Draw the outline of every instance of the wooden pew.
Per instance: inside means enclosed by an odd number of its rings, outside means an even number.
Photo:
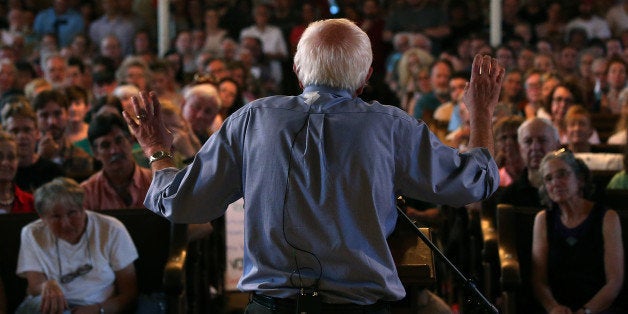
[[[187,244],[186,233],[187,226],[172,224],[168,221],[145,209],[104,210],[101,213],[113,216],[120,220],[127,228],[137,248],[139,257],[135,262],[139,290],[141,294],[146,295],[157,293],[164,293],[168,313],[182,313],[185,307],[183,293],[185,285],[184,276]],[[12,313],[25,297],[26,287],[26,280],[19,277],[15,274],[20,243],[20,235],[22,227],[38,218],[37,214],[2,214],[0,218],[0,229],[2,233],[0,240],[0,275],[4,282],[8,305],[8,312]]]
[[[500,279],[503,307],[501,312],[505,314],[524,313],[539,313],[544,311],[535,299],[533,293],[531,283],[532,264],[531,259],[532,239],[534,218],[541,208],[531,207],[517,207],[505,204],[498,204],[497,209],[499,258],[500,262]]]

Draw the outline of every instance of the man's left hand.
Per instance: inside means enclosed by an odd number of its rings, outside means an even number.
[[[147,157],[158,151],[162,150],[167,152],[171,151],[173,140],[173,136],[170,131],[166,128],[162,120],[161,113],[161,106],[158,100],[157,95],[153,92],[148,93],[141,92],[139,96],[132,97],[132,102],[134,113],[126,111],[122,112],[124,117]]]

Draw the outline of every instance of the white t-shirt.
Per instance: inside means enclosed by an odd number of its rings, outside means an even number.
[[[122,223],[115,218],[86,210],[87,218],[86,230],[78,244],[71,244],[54,236],[41,219],[36,220],[23,228],[21,234],[21,242],[16,273],[22,277],[26,271],[43,272],[48,279],[55,279],[59,284],[69,305],[86,305],[100,303],[111,297],[114,293],[115,272],[124,268],[131,264],[138,256],[135,246],[128,232]],[[64,275],[72,273],[85,264],[92,264],[92,270],[68,283],[62,284],[60,278]]]

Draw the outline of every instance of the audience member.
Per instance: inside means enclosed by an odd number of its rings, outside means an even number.
[[[536,33],[539,38],[546,38],[552,42],[562,42],[565,35],[565,30],[566,24],[564,20],[564,12],[560,1],[551,1],[546,8],[547,19],[543,22],[536,25],[535,29]]]
[[[601,103],[601,111],[611,113],[619,114],[621,111],[621,107],[619,101],[619,93],[627,86],[626,82],[627,74],[627,64],[620,58],[611,58],[608,62],[607,66],[606,81],[608,89]]]
[[[24,191],[15,184],[15,179],[19,163],[17,143],[15,137],[9,133],[4,131],[0,131],[0,214],[13,213],[25,213],[34,212],[34,207],[32,194]]]
[[[594,132],[594,129],[591,123],[591,115],[587,109],[580,105],[572,105],[567,111],[565,115],[565,124],[566,132],[565,134],[567,141],[566,143],[571,151],[575,153],[581,153],[590,152],[591,143],[589,141]]]
[[[511,116],[497,120],[493,127],[493,134],[495,142],[495,159],[500,171],[500,187],[506,187],[513,183],[515,179],[520,177],[525,167],[523,159],[519,150],[519,145],[517,141],[517,130],[525,119],[518,116]]]
[[[129,55],[133,53],[133,36],[135,35],[137,28],[132,18],[121,13],[118,0],[104,0],[100,3],[102,4],[103,14],[100,18],[92,22],[89,28],[89,35],[92,42],[98,43],[109,36],[114,36],[118,39],[123,56]]]
[[[19,95],[24,93],[16,87],[17,73],[17,69],[12,61],[6,58],[2,58],[0,61],[0,99],[8,96],[15,95]]]
[[[523,80],[522,73],[516,70],[507,71],[500,95],[500,101],[494,112],[494,119],[498,120],[504,117],[515,115],[523,116],[524,97],[523,92]]]
[[[37,127],[37,116],[27,100],[18,98],[11,98],[5,104],[2,110],[2,123],[3,129],[11,134],[15,137],[17,145],[18,166],[15,178],[15,182],[19,188],[30,193],[34,192],[36,188],[50,181],[56,177],[65,175],[60,165],[54,163],[48,159],[44,158],[37,154],[37,143],[40,137],[39,131]]]
[[[71,7],[71,1],[67,0],[54,0],[52,7],[39,12],[36,16],[33,26],[33,30],[37,35],[42,36],[46,34],[54,34],[58,40],[58,44],[62,47],[69,46],[75,35],[79,34],[85,31],[85,26],[83,18],[80,13],[75,10]]]
[[[537,116],[538,111],[543,108],[542,87],[541,79],[542,75],[541,71],[536,70],[532,70],[526,74],[524,83],[524,87],[526,100],[523,109],[526,119],[530,119]]]
[[[182,113],[184,118],[190,125],[194,133],[203,145],[211,135],[210,130],[214,120],[218,115],[221,102],[218,92],[214,86],[210,84],[200,84],[188,88],[183,92],[184,101],[182,105]]]
[[[53,89],[52,85],[46,80],[42,78],[36,78],[31,81],[24,86],[24,93],[26,98],[31,102],[33,101],[36,96],[40,93],[44,91],[49,91]]]
[[[65,135],[68,122],[68,114],[69,102],[65,95],[59,91],[54,90],[50,91],[44,91],[37,95],[33,101],[33,107],[37,116],[37,122],[41,137],[38,143],[38,154],[44,158],[49,159],[62,167],[66,176],[81,181],[90,176],[93,172],[93,162],[88,153],[72,144]]]
[[[70,104],[68,108],[68,121],[65,133],[68,140],[73,144],[82,148],[85,144],[82,145],[79,143],[87,141],[87,136],[88,124],[86,121],[86,116],[90,109],[87,91],[82,88],[77,86],[68,86],[63,91]]]
[[[288,56],[288,48],[281,30],[276,26],[269,24],[270,14],[271,16],[270,8],[264,4],[257,4],[253,11],[254,24],[243,29],[240,34],[240,42],[244,44],[243,38],[258,38],[261,42],[261,48],[264,55],[268,60],[270,68],[270,73],[279,87],[283,79],[282,63]]]
[[[174,158],[178,168],[182,168],[186,165],[191,163],[201,146],[201,143],[195,135],[188,122],[183,118],[180,107],[173,104],[169,100],[163,101],[160,100],[162,114],[165,127],[172,133],[174,138],[172,150]]]
[[[434,111],[437,107],[449,100],[449,82],[453,69],[451,65],[448,61],[440,60],[432,64],[430,71],[430,80],[432,88],[432,91],[420,98],[415,105],[414,112],[414,118],[421,119],[431,126]]]
[[[532,248],[532,281],[536,297],[548,313],[620,313],[625,311],[612,305],[621,290],[624,276],[624,255],[619,217],[616,212],[588,199],[592,191],[590,172],[586,165],[568,150],[562,149],[548,154],[543,158],[540,168],[543,184],[540,189],[545,209],[537,214],[534,222]]]
[[[415,105],[420,98],[430,92],[432,88],[430,81],[429,67],[433,63],[434,59],[427,51],[419,48],[410,48],[404,52],[401,58],[397,64],[397,83],[398,89],[394,91],[400,101],[400,107],[411,115],[413,114]]]
[[[568,33],[575,29],[581,29],[585,31],[586,36],[585,40],[590,40],[596,38],[604,40],[612,36],[608,24],[605,20],[594,14],[593,9],[593,0],[580,0],[578,7],[578,16],[568,22],[566,26],[566,32]]]
[[[627,143],[626,138],[626,131],[628,128],[628,87],[623,89],[619,95],[619,102],[621,106],[621,115],[619,119],[615,128],[615,133],[610,136],[607,141],[608,144],[619,145],[623,145]]]
[[[59,54],[53,54],[44,57],[42,64],[43,76],[52,86],[52,87],[57,89],[65,87],[67,83],[66,79],[67,69],[67,60]]]
[[[89,127],[88,136],[95,159],[101,162],[103,168],[81,183],[81,187],[85,189],[84,208],[91,210],[117,209],[128,208],[142,208],[144,199],[152,178],[152,174],[150,170],[139,166],[135,161],[132,152],[133,141],[128,127],[120,115],[112,114],[103,114],[93,117]]]
[[[613,36],[619,37],[624,30],[628,29],[628,11],[628,2],[624,0],[625,1],[615,1],[615,5],[609,8],[606,15],[606,20],[611,31]]]
[[[628,145],[624,145],[623,154],[623,170],[622,170],[614,175],[609,182],[606,188],[609,189],[617,189],[628,190]],[[624,133],[628,133],[628,130],[625,130]]]
[[[112,217],[85,210],[83,206],[84,191],[74,180],[66,178],[58,178],[39,188],[34,195],[35,207],[40,218],[22,229],[20,248],[18,259],[17,274],[27,280],[27,297],[18,309],[16,313],[60,313],[65,311],[79,313],[119,313],[131,310],[136,301],[138,292],[134,262],[138,257],[138,253],[128,232],[120,221]]]
[[[141,91],[147,91],[151,80],[151,75],[150,70],[148,66],[141,58],[137,57],[126,57],[116,72],[116,78],[118,85],[130,84],[135,86]]]
[[[75,86],[84,89],[86,93],[92,84],[92,80],[91,76],[87,72],[86,66],[80,58],[74,57],[70,57],[67,61],[66,75],[66,79],[65,86]]]
[[[205,38],[204,43],[203,50],[209,51],[215,55],[219,55],[221,48],[222,42],[228,35],[225,29],[220,28],[220,12],[215,8],[210,7],[205,10],[204,19],[204,30]]]
[[[559,148],[560,143],[559,140],[558,132],[549,121],[541,118],[534,118],[524,121],[517,131],[517,138],[521,155],[525,168],[519,177],[509,186],[507,186],[500,197],[499,203],[511,204],[515,206],[541,206],[541,202],[538,194],[538,190],[542,184],[542,177],[540,173],[540,164],[542,159],[547,153]]]
[[[124,56],[120,41],[115,35],[107,35],[98,42],[99,55],[110,59],[114,62],[114,66],[117,68],[121,63],[124,57]],[[107,0],[110,1],[115,1],[113,0]]]
[[[187,30],[180,30],[176,35],[174,46],[175,50],[181,58],[181,61],[183,66],[182,71],[185,73],[192,74],[201,70],[202,69],[198,68],[195,62],[197,57],[193,49],[191,32]],[[207,52],[208,57],[211,57],[211,53]]]
[[[167,99],[180,108],[183,98],[179,91],[179,87],[176,80],[174,71],[168,62],[159,60],[149,65],[152,76],[150,85],[150,89],[155,91],[160,99]]]

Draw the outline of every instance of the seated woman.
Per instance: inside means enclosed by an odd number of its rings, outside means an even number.
[[[17,173],[19,160],[18,153],[18,145],[15,138],[9,133],[4,131],[0,131],[0,214],[11,213],[27,213],[34,212],[33,195],[22,190],[15,183],[15,177]]]
[[[594,129],[591,120],[591,115],[587,109],[580,105],[572,105],[567,111],[564,118],[565,124],[567,145],[572,152],[577,153],[586,153],[591,151],[591,144],[588,139],[593,135]]]
[[[548,313],[576,313],[581,314],[602,312],[617,313],[622,312],[613,304],[622,286],[624,275],[624,254],[622,242],[620,221],[616,212],[586,199],[591,189],[589,169],[568,150],[562,149],[550,153],[543,158],[540,168],[543,180],[540,193],[548,208],[538,213],[534,221],[532,252],[533,276],[533,287],[537,298]]]
[[[27,297],[15,313],[71,313],[117,313],[127,311],[133,307],[138,294],[134,264],[138,254],[130,236],[122,223],[114,218],[85,210],[83,208],[84,191],[74,180],[66,178],[57,178],[35,190],[35,209],[41,218],[22,228],[20,249],[18,259],[17,274],[27,279]]]

